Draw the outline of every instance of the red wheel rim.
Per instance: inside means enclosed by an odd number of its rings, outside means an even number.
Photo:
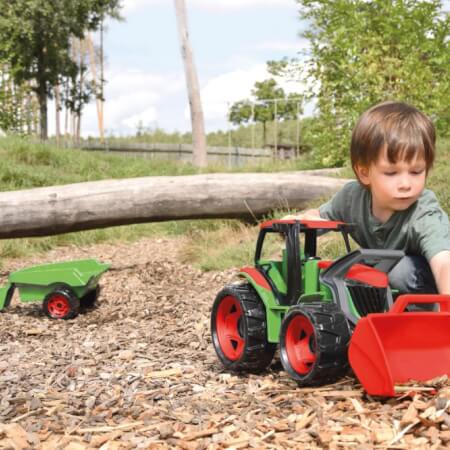
[[[245,342],[239,331],[239,321],[242,316],[242,309],[240,304],[236,298],[232,296],[227,296],[222,299],[217,309],[216,320],[216,332],[220,347],[224,355],[230,360],[234,361],[239,359],[243,352]]]
[[[292,318],[287,327],[285,338],[286,338],[285,345],[288,359],[291,366],[294,371],[302,375],[308,374],[311,370],[317,358],[316,351],[316,341],[313,327],[310,321],[303,315],[297,315]]]
[[[49,299],[47,303],[47,308],[51,316],[55,318],[62,318],[66,316],[70,311],[70,306],[69,301],[64,295],[56,294]]]

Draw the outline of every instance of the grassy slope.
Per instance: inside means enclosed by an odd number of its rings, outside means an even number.
[[[173,176],[199,173],[199,170],[188,164],[179,164],[175,162],[156,160],[149,160],[73,150],[60,149],[47,145],[32,143],[26,139],[14,138],[1,138],[0,143],[0,190],[5,191],[104,179],[114,179],[147,176]],[[233,231],[239,222],[231,221],[204,220],[206,221],[182,221],[109,228],[42,238],[29,238],[0,241],[0,259],[7,257],[20,257],[34,252],[45,251],[55,246],[64,245],[86,245],[106,240],[133,240],[146,235],[182,235],[189,234],[194,240],[207,233],[230,227]],[[240,170],[264,171],[291,170],[308,167],[308,162],[304,163],[280,162],[280,163]],[[223,166],[208,167],[208,172],[228,171]],[[191,255],[188,250],[185,255]]]
[[[149,161],[90,153],[77,150],[64,150],[38,144],[32,144],[26,140],[15,138],[0,139],[0,189],[4,191],[111,178],[123,178],[156,175],[177,175],[192,174],[197,171],[191,166],[174,164],[164,161]],[[170,225],[154,224],[102,229],[43,238],[17,239],[0,241],[0,258],[7,257],[19,257],[32,252],[47,250],[58,245],[83,245],[111,239],[134,239],[146,234],[177,233],[183,232],[183,227],[176,223]]]
[[[198,173],[197,169],[189,165],[182,165],[166,161],[137,159],[71,150],[64,150],[38,144],[32,144],[25,140],[16,138],[0,139],[0,189],[3,191],[102,179],[135,177],[157,175],[184,175]],[[219,269],[251,262],[258,228],[245,226],[238,221],[224,220],[206,220],[204,221],[182,221],[128,226],[74,233],[44,238],[18,239],[0,241],[0,259],[6,257],[20,257],[33,252],[46,250],[59,245],[86,245],[106,240],[133,240],[145,235],[184,235],[188,237],[184,252],[185,258],[198,264],[204,269]],[[435,190],[445,210],[450,213],[450,188],[448,184],[448,167],[450,163],[450,141],[440,142],[438,160],[429,180],[429,187]],[[284,162],[240,170],[265,171],[274,171],[310,168],[307,160],[298,162]],[[209,167],[208,172],[226,171],[224,167]]]

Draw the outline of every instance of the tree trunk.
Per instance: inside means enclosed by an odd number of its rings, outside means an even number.
[[[38,87],[38,96],[40,116],[40,140],[47,140],[48,136],[48,128],[47,123],[48,125],[47,102],[47,97],[46,82],[41,82]]]
[[[198,167],[206,167],[207,163],[207,148],[203,114],[198,79],[195,67],[192,49],[190,45],[187,21],[187,16],[185,0],[175,0],[176,13],[181,50],[185,71],[191,117],[193,146],[194,150],[193,155],[193,164]]]
[[[64,137],[65,141],[70,135],[70,122],[69,124],[70,118],[70,112],[69,108],[66,103],[65,108],[64,129]],[[66,79],[65,90],[65,99],[69,98],[70,88],[70,79]]]
[[[55,125],[56,143],[59,148],[60,142],[60,138],[61,134],[60,129],[60,117],[61,105],[60,92],[60,88],[59,84],[56,84],[54,90],[55,88]]]
[[[225,218],[236,218],[251,219],[260,218],[275,210],[302,209],[313,199],[330,195],[344,185],[346,180],[309,174],[304,172],[275,173],[212,174],[170,177],[151,177],[116,180],[108,180],[0,193],[0,238],[51,235],[74,231],[138,223],[184,219]]]
[[[102,99],[101,86],[100,91],[98,90],[101,83],[101,79],[99,85],[97,78],[97,63],[96,59],[95,50],[91,36],[88,34],[86,38],[88,46],[89,52],[91,71],[95,89],[96,103],[97,114],[100,142],[103,143],[103,123],[102,104],[101,97]]]
[[[99,57],[100,61],[100,102],[99,100],[100,108],[101,123],[100,130],[100,140],[103,144],[104,140],[104,35],[103,16],[100,25],[100,53]]]
[[[45,65],[46,54],[45,49],[41,48],[38,55],[37,68],[37,94],[39,106],[39,119],[40,135],[40,139],[44,141],[48,139],[48,126],[47,89],[48,86],[45,71],[46,63]]]
[[[76,122],[75,139],[78,146],[80,142],[81,130],[81,123],[83,103],[82,96],[83,98],[84,80],[84,68],[83,64],[84,54],[84,47],[85,41],[79,38],[79,56],[78,54],[79,60],[79,71],[80,69],[79,81],[78,104],[76,110]]]

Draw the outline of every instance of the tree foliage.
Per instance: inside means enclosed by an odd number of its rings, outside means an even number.
[[[52,94],[52,90],[64,78],[75,81],[80,69],[79,65],[71,56],[71,39],[76,38],[82,39],[87,30],[94,30],[98,28],[103,17],[109,15],[118,17],[119,0],[0,0],[0,60],[8,65],[10,75],[16,84],[20,85],[30,81],[33,89],[38,96],[40,108],[40,125],[41,137],[45,139],[47,135],[47,100]]]
[[[293,93],[286,95],[285,91],[278,85],[275,79],[272,78],[267,80],[255,83],[254,88],[251,93],[255,100],[248,99],[242,100],[235,103],[230,107],[229,114],[229,120],[236,125],[252,122],[260,122],[263,126],[263,141],[266,142],[266,123],[276,120],[283,120],[296,119],[301,110],[299,106],[302,100],[301,95]]]
[[[319,114],[312,137],[316,148],[321,149],[320,160],[325,165],[340,165],[346,160],[351,129],[359,115],[370,106],[384,100],[396,100],[410,103],[427,113],[433,118],[441,135],[449,135],[450,111],[450,85],[448,75],[450,71],[450,41],[449,34],[450,16],[442,11],[442,1],[433,0],[297,0],[301,18],[310,26],[303,34],[310,42],[310,57],[306,66],[307,75],[315,80],[315,86],[310,89],[310,96],[316,98]],[[286,66],[284,61],[279,67]]]

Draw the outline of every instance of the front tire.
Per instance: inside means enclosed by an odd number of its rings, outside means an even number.
[[[211,320],[211,328],[212,340],[216,353],[223,364],[227,369],[238,371],[258,372],[264,370],[270,365],[276,350],[277,345],[267,341],[267,323],[265,306],[256,292],[249,283],[240,285],[227,285],[217,296],[212,307]]]
[[[323,303],[306,303],[292,307],[282,323],[280,334],[280,358],[283,366],[290,376],[302,386],[312,386],[325,384],[333,382],[345,375],[349,368],[347,353],[348,344],[350,339],[350,334],[346,318],[342,312],[335,304]]]
[[[70,289],[66,288],[57,288],[48,294],[45,298],[43,304],[43,311],[49,318],[66,320],[74,318],[78,315],[80,307],[80,301]]]

